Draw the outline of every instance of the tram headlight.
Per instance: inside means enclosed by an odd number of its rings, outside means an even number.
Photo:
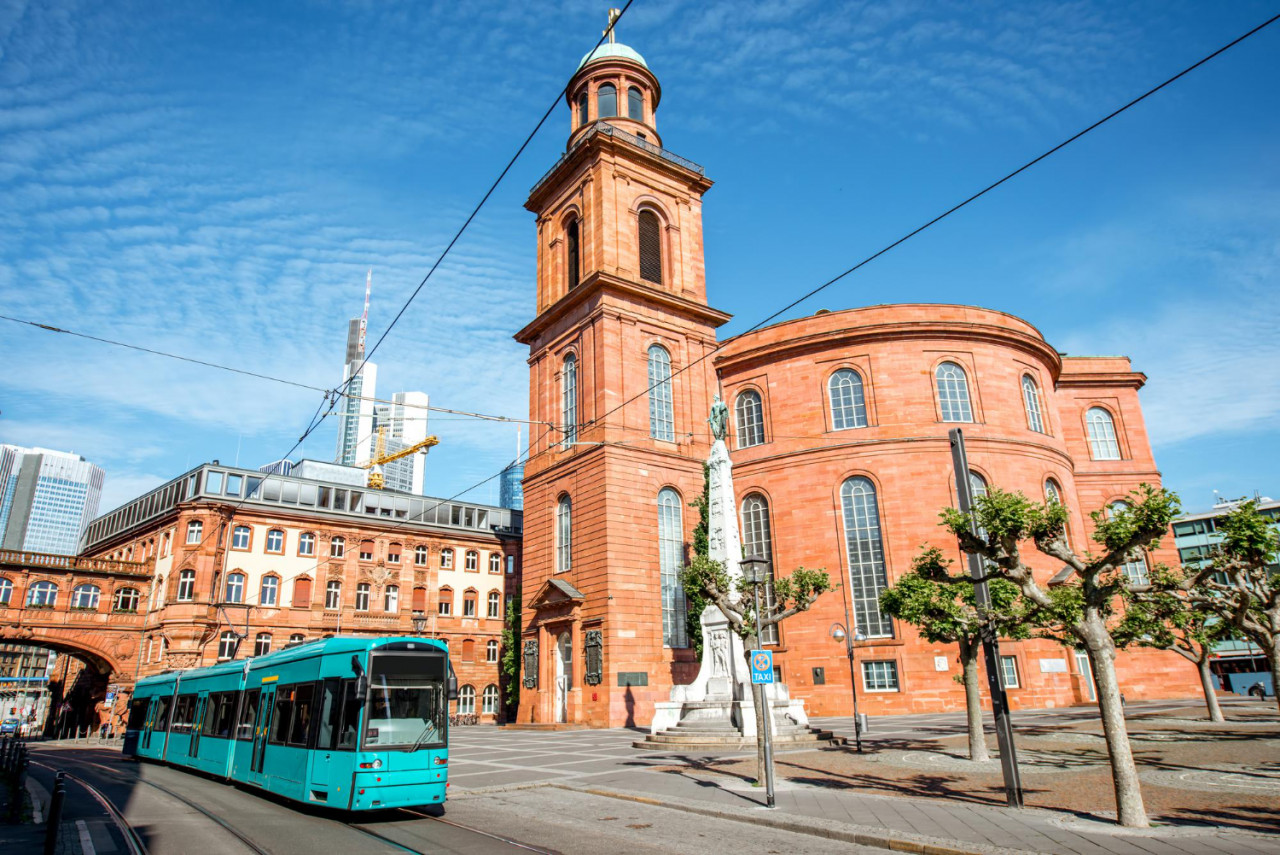
[[[382,768],[383,764],[382,760],[379,758],[369,762],[362,762],[358,764],[358,768],[363,769],[371,769],[376,770]]]

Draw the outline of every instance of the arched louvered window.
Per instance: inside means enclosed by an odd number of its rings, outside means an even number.
[[[1110,412],[1100,407],[1094,407],[1088,410],[1086,417],[1089,441],[1092,458],[1096,460],[1120,460],[1121,456],[1113,418]]]
[[[745,448],[761,444],[765,441],[764,432],[762,400],[758,392],[748,388],[739,394],[735,402],[735,413],[737,444],[739,448]]]
[[[662,267],[661,225],[657,215],[651,210],[643,210],[639,213],[638,220],[639,270],[641,279],[659,285],[663,282]]]
[[[660,576],[664,646],[682,649],[688,645],[685,593],[679,577],[684,564],[684,549],[681,501],[677,492],[671,488],[663,488],[658,494],[658,541],[660,564]]]
[[[942,362],[936,369],[937,390],[943,422],[969,422],[973,420],[966,374],[961,366],[952,362]]]
[[[828,383],[833,430],[866,427],[867,418],[863,384],[861,377],[856,371],[843,367],[832,374]]]
[[[747,557],[759,556],[768,559],[771,577],[765,588],[763,598],[766,611],[773,609],[776,603],[772,581],[773,563],[772,542],[768,503],[764,496],[752,493],[743,500],[741,509],[742,539],[743,554]],[[762,629],[762,640],[765,645],[778,645],[779,639],[777,623]]]
[[[1023,374],[1021,381],[1022,391],[1028,426],[1033,432],[1046,433],[1040,390],[1034,378],[1028,374]]]
[[[849,628],[854,632],[861,631],[866,637],[893,637],[892,620],[880,611],[879,595],[887,586],[887,576],[879,517],[876,491],[874,485],[868,478],[856,476],[845,480],[841,489],[844,531],[850,578],[850,589],[854,612],[855,627]]]
[[[578,96],[579,127],[584,126],[589,122],[588,108],[589,100],[588,92],[584,89]]]
[[[577,441],[577,358],[572,352],[565,356],[562,369],[562,426],[564,434],[563,444],[566,449]]]
[[[631,86],[628,90],[628,117],[634,120],[644,122],[644,110],[643,95],[639,89]]]
[[[579,236],[579,222],[576,218],[570,221],[566,229],[566,250],[567,282],[569,290],[575,288],[580,282],[580,272],[581,268]]]
[[[652,438],[668,441],[674,441],[673,403],[670,354],[662,346],[655,344],[648,348],[649,409],[650,415],[650,433]]]
[[[565,572],[571,570],[572,548],[572,510],[571,499],[567,494],[559,499],[557,510],[556,565],[556,572]]]
[[[617,89],[611,84],[606,83],[599,86],[597,93],[597,118],[602,119],[616,116],[618,112],[617,109]]]

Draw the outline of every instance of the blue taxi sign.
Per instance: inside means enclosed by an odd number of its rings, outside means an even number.
[[[773,661],[772,651],[762,650],[752,650],[750,654],[751,678],[753,684],[772,684],[774,680]]]

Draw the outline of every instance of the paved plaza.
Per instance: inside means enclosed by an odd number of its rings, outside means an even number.
[[[754,756],[657,754],[632,748],[638,732],[630,729],[546,732],[486,727],[454,729],[449,814],[470,822],[536,823],[553,804],[586,815],[609,814],[608,800],[660,805],[717,819],[736,818],[783,830],[803,831],[836,841],[919,852],[1176,853],[1280,853],[1280,802],[1280,725],[1271,706],[1227,698],[1228,727],[1201,722],[1202,706],[1173,702],[1130,705],[1129,718],[1153,829],[1136,831],[1116,827],[1109,774],[1093,707],[1017,713],[1016,724],[1028,806],[1020,811],[1004,807],[997,761],[977,769],[963,758],[964,722],[962,714],[902,716],[873,720],[861,757],[853,752],[851,718],[823,719],[815,723],[849,739],[850,745],[778,755],[777,809],[764,808],[764,792],[753,785]],[[1199,767],[1177,760],[1185,752],[1201,758]]]

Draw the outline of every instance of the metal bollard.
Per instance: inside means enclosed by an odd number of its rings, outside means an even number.
[[[55,780],[47,822],[44,855],[54,855],[57,845],[63,804],[65,797],[65,773],[60,771],[55,774]]]

